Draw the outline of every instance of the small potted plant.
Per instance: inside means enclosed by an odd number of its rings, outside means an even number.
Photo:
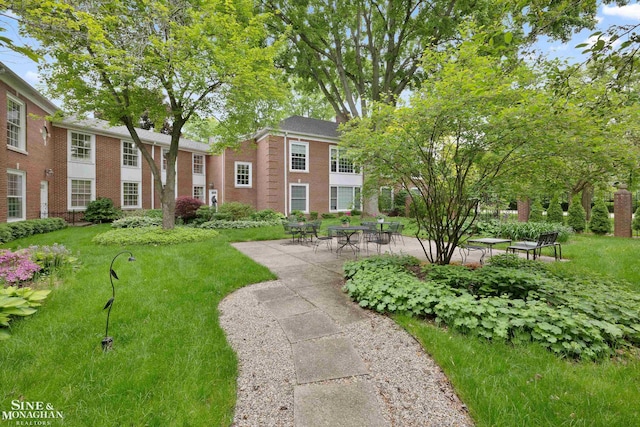
[[[350,223],[350,217],[346,215],[343,216],[342,215],[340,219],[343,227],[347,227]]]
[[[305,215],[301,214],[300,213],[297,217],[297,219],[300,225],[302,225],[306,222],[306,218]]]
[[[377,222],[381,224],[384,223],[385,219],[385,217],[381,214],[380,214],[375,218],[377,218]]]

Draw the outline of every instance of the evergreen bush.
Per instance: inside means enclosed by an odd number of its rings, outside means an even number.
[[[610,233],[612,227],[608,209],[604,201],[600,201],[595,204],[592,210],[591,221],[590,219],[589,227],[590,231],[598,235],[602,235]]]
[[[251,205],[239,202],[227,202],[219,206],[218,213],[226,213],[231,215],[231,220],[238,220],[248,218],[256,211]]]
[[[557,223],[564,224],[564,217],[562,208],[557,197],[553,197],[550,202],[547,212],[547,216],[546,218],[547,222],[553,223]]]
[[[122,217],[122,213],[120,209],[116,208],[110,198],[102,197],[98,197],[97,199],[92,201],[88,204],[84,214],[84,220],[94,223],[110,223]]]
[[[531,222],[542,222],[543,220],[543,207],[540,201],[539,200],[535,200],[532,204],[528,220]]]
[[[574,196],[570,205],[568,209],[567,225],[571,226],[575,232],[579,233],[583,232],[586,228],[586,213],[583,207],[582,207],[580,199],[578,195]]]

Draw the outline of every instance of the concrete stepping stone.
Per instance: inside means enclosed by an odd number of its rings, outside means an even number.
[[[278,319],[282,319],[308,312],[318,309],[306,300],[298,296],[281,299],[274,299],[263,302],[263,305]]]
[[[306,313],[279,319],[280,324],[291,343],[307,340],[340,333],[334,321],[329,316],[317,310]]]
[[[314,340],[303,341],[292,344],[293,360],[298,384],[362,375],[367,373],[366,367],[349,340],[343,337],[328,337]]]
[[[290,298],[296,296],[295,293],[285,286],[278,286],[274,287],[265,289],[254,290],[253,293],[256,298],[259,302],[263,302],[271,300],[280,299]]]
[[[348,296],[335,286],[313,286],[297,289],[296,290],[301,296],[325,312],[340,325],[348,325],[367,318],[363,311],[357,307],[353,306]]]
[[[349,383],[330,383],[297,385],[294,390],[294,404],[295,408],[294,421],[294,427],[383,427],[389,425],[381,415],[373,388],[368,382],[360,381]]]

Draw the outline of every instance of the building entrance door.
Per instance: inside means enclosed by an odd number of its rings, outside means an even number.
[[[218,190],[216,189],[210,189],[209,192],[209,206],[214,207],[216,212],[217,212],[218,200]]]

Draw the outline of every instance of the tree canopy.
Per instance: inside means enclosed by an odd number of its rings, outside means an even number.
[[[524,61],[514,61],[503,55],[500,48],[491,48],[482,37],[470,37],[458,47],[438,52],[425,52],[423,67],[434,71],[431,77],[415,92],[407,105],[376,104],[369,118],[356,119],[344,126],[343,142],[353,159],[369,168],[368,185],[376,187],[398,183],[410,191],[419,228],[435,244],[425,249],[428,259],[436,263],[448,263],[455,248],[476,217],[480,201],[495,193],[528,191],[532,182],[549,189],[583,177],[590,168],[612,170],[634,149],[623,137],[638,108],[631,115],[623,104],[607,114],[604,108],[596,107],[598,87],[586,86],[561,98],[550,87],[548,69],[535,68]]]
[[[288,36],[290,48],[280,63],[284,69],[305,81],[310,89],[321,92],[331,104],[337,116],[344,120],[353,117],[368,116],[372,102],[395,103],[397,99],[408,91],[418,89],[430,73],[422,65],[421,58],[425,51],[437,51],[460,42],[458,25],[473,23],[477,26],[500,27],[487,36],[496,43],[515,40],[532,42],[541,34],[565,40],[577,29],[594,27],[597,4],[595,0],[575,2],[568,0],[545,2],[536,0],[519,2],[496,0],[393,0],[381,1],[359,0],[306,0],[293,2],[281,0],[261,0],[262,7],[272,13],[272,32]]]
[[[214,0],[203,2],[196,0],[118,0],[100,1],[27,0],[20,2],[21,8],[14,10],[22,16],[22,29],[41,42],[42,50],[54,60],[41,65],[43,79],[54,97],[62,99],[67,110],[79,113],[96,113],[113,124],[124,124],[145,159],[150,165],[163,207],[163,226],[173,228],[175,203],[175,165],[182,128],[191,118],[217,116],[222,124],[215,127],[225,139],[234,141],[239,135],[265,124],[271,112],[282,96],[278,75],[273,65],[279,44],[266,42],[265,15],[254,15],[252,2],[245,0]],[[143,114],[153,123],[169,122],[171,129],[171,144],[167,157],[167,173],[164,182],[154,158],[141,142],[136,129]]]

